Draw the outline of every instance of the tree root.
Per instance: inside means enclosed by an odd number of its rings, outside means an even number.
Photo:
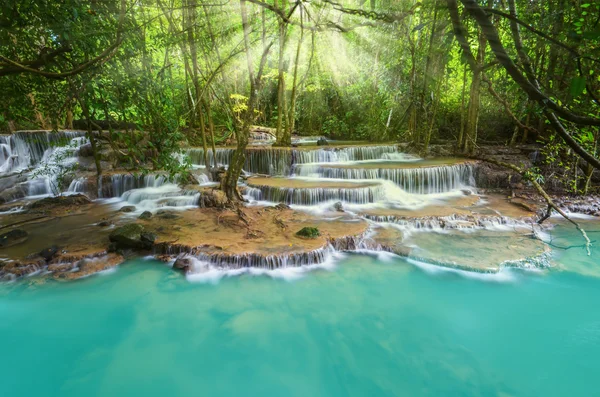
[[[561,209],[556,205],[540,184],[536,181],[525,176],[525,170],[513,164],[475,156],[470,158],[486,162],[510,169],[518,173],[523,177],[529,180],[537,191],[544,199],[548,205],[546,213],[536,222],[541,225],[543,222],[551,216],[553,209],[557,212],[565,219],[574,225],[578,231],[579,231],[586,242],[585,246],[588,256],[592,255],[590,248],[592,244],[584,229]]]

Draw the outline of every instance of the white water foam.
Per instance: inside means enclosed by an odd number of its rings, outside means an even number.
[[[228,269],[216,267],[206,262],[191,256],[185,256],[192,261],[194,268],[194,272],[185,276],[191,282],[217,284],[222,278],[234,277],[242,275],[259,276],[266,276],[275,279],[279,279],[290,282],[304,278],[308,273],[320,270],[331,271],[335,270],[339,261],[346,257],[346,254],[332,251],[326,255],[325,261],[318,264],[295,266],[273,269],[268,269],[252,267],[247,267],[235,269]]]

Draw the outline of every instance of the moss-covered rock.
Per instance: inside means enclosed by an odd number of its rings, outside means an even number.
[[[142,235],[144,232],[144,227],[139,224],[132,223],[117,228],[110,234],[109,239],[111,242],[116,244],[118,248],[133,248],[140,249],[145,248],[146,244],[142,240]]]
[[[145,220],[152,218],[152,213],[149,211],[145,211],[137,218]]]
[[[315,227],[304,227],[296,233],[297,236],[307,238],[316,238],[320,236],[321,235],[319,229]]]

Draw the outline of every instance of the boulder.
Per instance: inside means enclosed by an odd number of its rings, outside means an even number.
[[[147,246],[142,240],[142,235],[144,232],[144,227],[139,224],[132,223],[116,228],[109,236],[109,240],[113,243],[115,243],[117,248],[125,248],[142,249]]]
[[[134,206],[123,206],[125,207],[121,207],[119,211],[121,212],[128,213],[135,211],[136,207]]]
[[[191,258],[189,257],[178,257],[175,261],[173,267],[175,269],[180,270],[187,274],[193,267],[193,263]]]
[[[317,141],[317,146],[328,146],[329,144],[326,138],[322,137],[320,137]]]
[[[151,218],[152,218],[152,213],[149,211],[144,211],[138,218],[138,219],[147,220]]]
[[[25,242],[28,238],[28,234],[26,231],[19,229],[15,229],[1,235],[0,236],[0,248],[4,248],[8,247]]]
[[[97,226],[103,227],[107,227],[112,225],[112,222],[108,220],[103,220],[99,222],[98,221]]]
[[[51,260],[54,256],[58,253],[59,249],[57,246],[53,245],[53,246],[46,248],[41,251],[40,251],[38,255],[45,259],[47,261]]]
[[[342,202],[336,202],[333,206],[336,211],[339,212],[344,212],[343,206]]]

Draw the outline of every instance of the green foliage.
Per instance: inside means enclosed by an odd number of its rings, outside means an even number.
[[[297,236],[307,238],[313,239],[319,237],[321,234],[317,227],[304,227],[296,233]]]
[[[79,164],[72,160],[77,150],[76,144],[69,144],[68,145],[55,147],[49,157],[42,161],[36,168],[31,175],[32,179],[42,178],[48,181],[54,196],[60,196],[66,189],[70,181],[68,177],[74,173],[79,168]]]

